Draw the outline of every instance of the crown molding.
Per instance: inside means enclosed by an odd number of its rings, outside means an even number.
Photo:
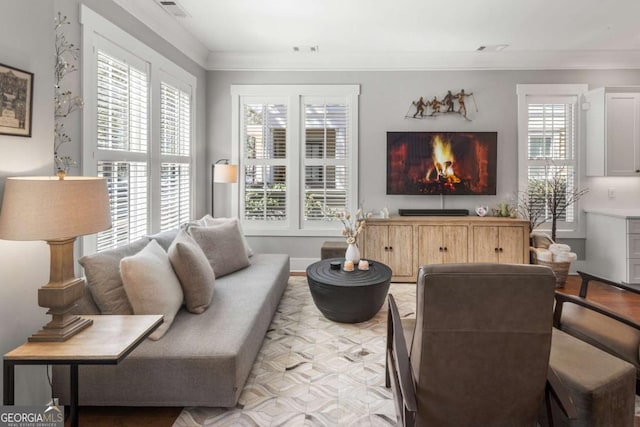
[[[244,53],[228,52],[210,52],[206,66],[207,70],[223,70],[306,71],[348,71],[443,70],[538,70],[561,69],[640,69],[640,50],[614,51],[512,51],[490,52],[411,52],[355,53],[287,53],[277,52],[273,53],[251,52]]]
[[[160,7],[157,3],[146,0],[112,0],[118,5],[149,28],[160,37],[168,42],[181,52],[203,68],[207,68],[208,59],[211,54],[204,44],[190,34],[187,30],[182,27],[176,19]]]

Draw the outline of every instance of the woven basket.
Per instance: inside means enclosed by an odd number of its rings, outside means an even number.
[[[536,252],[531,248],[530,252],[531,256],[531,263],[544,266],[551,268],[555,276],[556,280],[556,288],[563,288],[566,282],[571,263],[572,262],[551,262],[539,260],[537,259]]]

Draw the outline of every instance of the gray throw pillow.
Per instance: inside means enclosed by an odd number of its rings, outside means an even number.
[[[146,236],[150,239],[156,240],[165,251],[168,251],[168,249],[179,232],[177,228],[173,229]]]
[[[158,340],[167,332],[182,304],[184,296],[180,283],[173,270],[167,254],[157,241],[151,240],[145,248],[135,255],[123,258],[120,262],[120,271],[124,287],[135,315],[154,314],[160,314],[164,315],[164,322],[149,336],[153,340]]]
[[[216,278],[226,275],[250,265],[237,223],[237,219],[220,225],[207,227],[193,226],[189,228],[189,233],[203,250],[208,260],[214,271]]]
[[[212,268],[206,256],[201,248],[193,238],[185,230],[180,230],[168,250],[168,256],[172,266],[181,284],[184,293],[186,306],[189,311],[198,314],[203,313],[211,302],[214,291],[215,276]]]
[[[102,314],[117,315],[129,315],[133,314],[133,310],[130,304],[123,286],[119,266],[122,258],[136,254],[148,244],[149,240],[145,237],[128,245],[82,257],[78,260],[84,269],[87,281],[87,285],[96,304]]]
[[[240,223],[237,218],[231,218],[221,217],[215,218],[208,214],[198,221],[198,225],[210,226],[214,226],[224,224],[231,222],[235,222],[237,224],[242,240],[244,246],[248,257],[253,256],[253,250],[249,245],[247,240],[243,232],[242,227]]]

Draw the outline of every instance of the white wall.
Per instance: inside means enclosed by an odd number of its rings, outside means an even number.
[[[517,108],[516,85],[528,83],[587,83],[592,88],[607,85],[640,85],[640,70],[602,71],[486,71],[312,72],[254,72],[210,71],[208,77],[208,97],[210,116],[208,124],[209,139],[212,145],[209,161],[230,156],[231,150],[230,84],[361,84],[359,128],[359,199],[364,202],[367,209],[388,207],[392,214],[400,208],[441,208],[441,196],[386,196],[386,132],[406,130],[415,131],[498,131],[497,196],[446,196],[444,207],[473,209],[480,204],[492,206],[517,192]],[[471,123],[455,115],[420,120],[404,119],[411,102],[423,95],[427,100],[435,95],[442,96],[448,90],[457,91],[462,88],[474,92],[479,112],[470,112]],[[318,258],[321,244],[327,238],[251,237],[249,242],[258,251],[289,253],[293,258]],[[640,208],[640,179],[631,179],[624,183],[617,183],[617,200],[605,203],[623,202]],[[602,186],[606,195],[607,184],[592,178],[582,177],[585,185],[594,189],[585,200],[585,205],[602,202]],[[228,193],[219,192],[216,187],[216,207],[228,202]],[[470,99],[467,103],[469,111],[474,107]],[[583,247],[583,242],[575,242],[577,247]]]
[[[54,12],[53,3],[36,0],[0,0],[0,63],[22,69],[34,73],[33,125],[31,138],[0,135],[0,194],[4,186],[4,177],[17,175],[38,175],[51,174],[53,169],[53,52],[54,40],[52,28]],[[37,288],[48,282],[49,268],[49,250],[45,242],[14,242],[0,240],[0,326],[0,353],[4,354],[25,341],[27,337],[47,322],[45,310],[37,306]],[[16,404],[45,404],[49,396],[44,367],[35,366],[16,369]],[[46,215],[46,206],[43,206],[43,215]]]

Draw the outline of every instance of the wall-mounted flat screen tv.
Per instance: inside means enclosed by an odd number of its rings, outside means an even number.
[[[387,195],[496,195],[497,132],[387,132]]]

